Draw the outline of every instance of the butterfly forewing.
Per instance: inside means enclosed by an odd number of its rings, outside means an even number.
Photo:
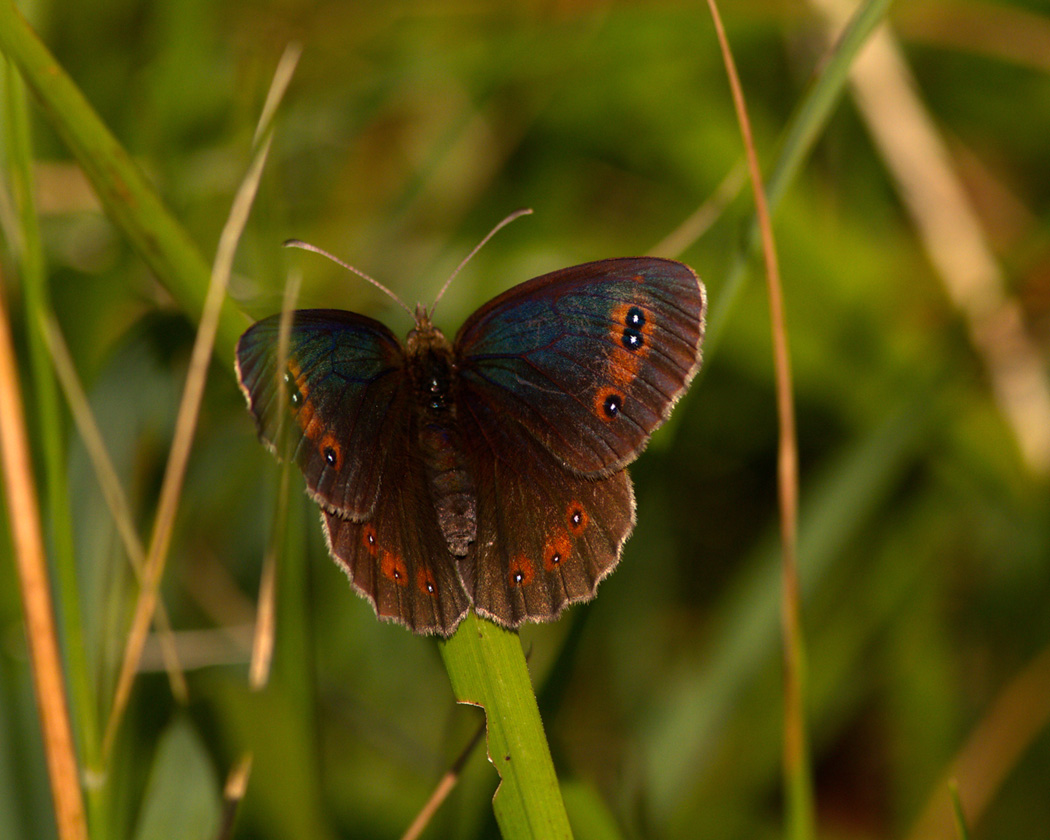
[[[303,472],[311,495],[326,508],[358,520],[371,514],[376,502],[390,438],[384,432],[392,415],[405,410],[406,395],[400,373],[405,361],[402,347],[387,327],[372,319],[341,310],[302,310],[292,313],[287,359],[278,359],[279,314],[256,323],[239,339],[237,350],[237,372],[261,437],[281,455],[290,453]],[[288,437],[283,443],[278,440],[279,430]]]
[[[572,471],[583,475],[607,475],[620,469],[639,455],[653,430],[661,424],[699,366],[705,307],[704,291],[695,273],[682,263],[652,258],[626,258],[600,261],[558,271],[517,286],[480,308],[464,325],[456,339],[463,402],[485,403],[494,414],[520,426]]]

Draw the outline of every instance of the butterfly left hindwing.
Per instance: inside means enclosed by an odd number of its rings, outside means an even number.
[[[356,522],[327,511],[323,511],[322,520],[330,553],[345,570],[354,588],[367,598],[380,618],[400,622],[416,632],[450,634],[469,609],[470,602],[436,518],[419,502],[428,496],[425,476],[418,460],[409,454],[407,436],[398,434],[392,448],[391,458],[384,470],[383,484],[373,515],[363,522]]]

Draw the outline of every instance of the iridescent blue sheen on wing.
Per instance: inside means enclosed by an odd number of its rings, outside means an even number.
[[[454,345],[460,365],[461,411],[494,416],[519,425],[570,470],[582,475],[609,475],[635,459],[653,431],[664,421],[698,369],[704,327],[705,295],[696,273],[682,263],[652,258],[624,258],[589,263],[541,276],[509,290],[477,310],[459,331]]]
[[[278,358],[279,314],[258,322],[241,337],[237,347],[237,370],[262,440],[281,454],[290,453],[303,472],[311,495],[327,508],[357,521],[370,516],[374,508],[390,444],[389,430],[393,414],[406,411],[403,377],[404,354],[400,344],[388,328],[371,318],[339,310],[302,310],[292,313],[288,355],[283,365]],[[283,424],[288,441],[279,444],[279,426]]]

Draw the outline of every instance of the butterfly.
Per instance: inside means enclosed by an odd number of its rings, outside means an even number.
[[[469,609],[506,627],[556,618],[568,605],[593,599],[598,585],[615,567],[635,522],[634,492],[627,471],[698,371],[705,323],[706,290],[694,271],[682,263],[656,258],[618,258],[565,268],[515,286],[473,312],[450,343],[420,305],[404,345],[382,322],[335,308],[290,312],[286,356],[280,355],[281,315],[258,321],[241,336],[236,349],[237,375],[263,443],[295,460],[305,478],[308,493],[318,503],[329,552],[382,619],[398,622],[417,633],[450,636]]]

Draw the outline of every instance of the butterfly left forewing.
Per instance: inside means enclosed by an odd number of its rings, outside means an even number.
[[[608,259],[558,271],[517,286],[480,308],[462,327],[455,342],[460,368],[460,385],[467,401],[485,405],[490,412],[519,427],[575,473],[609,475],[634,460],[686,388],[699,366],[706,304],[703,286],[688,265],[656,258]]]
[[[291,313],[287,358],[279,359],[280,314],[256,322],[239,340],[236,353],[238,377],[263,440],[281,455],[290,455],[302,469],[310,495],[325,507],[355,519],[370,515],[374,507],[388,450],[390,418],[404,411],[405,392],[402,373],[405,358],[400,343],[382,323],[363,316],[339,310],[302,310]]]

